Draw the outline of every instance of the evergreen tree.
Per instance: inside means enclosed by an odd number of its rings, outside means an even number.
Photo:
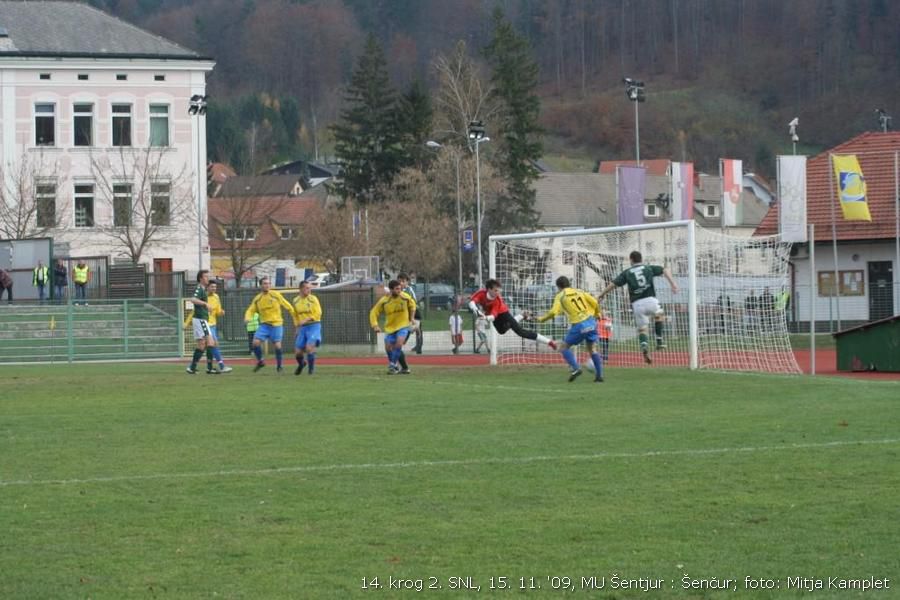
[[[430,97],[424,83],[419,79],[415,79],[399,102],[397,119],[403,139],[405,153],[404,162],[405,166],[414,165],[422,166],[434,155],[427,149],[425,145],[432,133],[433,110]]]
[[[485,125],[495,130],[501,141],[496,147],[495,158],[496,168],[507,183],[507,189],[498,199],[497,203],[486,212],[492,232],[504,232],[533,228],[537,223],[539,214],[534,210],[535,194],[532,184],[540,174],[534,164],[542,155],[541,129],[539,125],[540,101],[536,91],[538,80],[538,66],[532,57],[530,45],[524,37],[517,33],[498,7],[493,14],[494,26],[493,38],[483,52],[492,70],[492,98],[500,105],[499,120]]]
[[[331,127],[335,140],[335,153],[342,166],[342,176],[333,188],[344,200],[351,200],[362,206],[383,201],[388,187],[403,164],[403,152],[401,136],[397,121],[397,96],[389,81],[384,51],[373,35],[370,35],[345,94],[345,107],[341,112],[339,121]]]

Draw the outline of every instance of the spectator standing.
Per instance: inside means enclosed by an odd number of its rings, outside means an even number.
[[[68,285],[68,273],[65,265],[62,259],[57,259],[53,272],[54,277],[55,295],[57,302],[61,304],[65,301],[66,293]]]
[[[475,322],[475,330],[479,341],[473,353],[479,354],[482,346],[484,346],[489,354],[490,350],[490,347],[488,343],[487,332],[487,320],[484,315],[477,315]]]
[[[43,264],[42,260],[38,260],[38,264],[33,271],[33,286],[38,288],[39,298],[39,302],[43,305],[45,298],[46,288],[50,282],[49,277],[49,270],[47,266]]]
[[[745,299],[744,306],[745,311],[744,320],[745,328],[749,331],[754,331],[756,320],[756,313],[759,302],[754,290],[751,290],[749,296]]]
[[[765,287],[763,292],[759,298],[760,324],[767,330],[771,326],[775,307],[775,299],[771,292],[769,287]]]
[[[253,355],[253,342],[256,331],[259,329],[260,323],[259,313],[254,313],[253,317],[246,323],[246,329],[248,337],[248,353]]]
[[[453,345],[452,354],[458,354],[460,346],[463,344],[463,319],[459,314],[457,310],[453,310],[449,319],[449,326],[451,337],[451,342]]]
[[[613,326],[612,319],[604,312],[598,320],[598,332],[602,361],[605,362],[609,360],[609,349],[610,343],[613,333]]]
[[[6,291],[8,296],[8,303],[11,304],[13,300],[13,281],[9,272],[3,269],[0,269],[0,299],[2,299],[3,292]]]
[[[84,259],[79,259],[78,262],[73,270],[73,280],[75,284],[76,298],[84,301],[83,304],[87,305],[86,298],[86,288],[91,279],[92,274],[90,268],[85,264]]]

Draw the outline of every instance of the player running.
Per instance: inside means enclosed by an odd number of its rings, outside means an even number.
[[[522,328],[519,322],[526,319],[527,315],[523,314],[512,315],[501,295],[501,285],[496,279],[489,279],[485,284],[485,288],[477,291],[470,298],[468,305],[476,317],[483,316],[488,322],[492,322],[494,328],[498,334],[502,335],[511,330],[523,339],[535,340],[547,345],[552,349],[557,350],[557,343],[553,340],[536,332]]]
[[[265,363],[262,356],[261,342],[267,340],[272,341],[275,347],[277,372],[283,372],[283,353],[282,349],[283,327],[282,308],[287,309],[292,316],[295,308],[277,291],[271,289],[269,277],[263,277],[260,281],[262,291],[255,296],[246,310],[244,317],[245,322],[250,322],[254,314],[260,314],[260,325],[254,336],[253,345],[253,352],[257,360],[254,373],[265,367]]]
[[[224,316],[225,312],[222,306],[221,301],[217,293],[217,282],[211,281],[207,285],[209,312],[208,322],[210,337],[209,344],[212,348],[213,357],[218,365],[218,371],[212,368],[212,364],[208,364],[207,370],[207,374],[226,373],[233,372],[232,368],[225,365],[219,346],[217,332],[217,321],[219,317]]]
[[[316,350],[322,342],[321,328],[322,310],[318,298],[312,294],[312,287],[309,281],[303,280],[299,286],[299,292],[293,301],[294,313],[293,317],[297,332],[294,346],[296,360],[298,365],[293,375],[300,375],[308,363],[308,374],[313,375],[315,367]],[[307,356],[304,361],[304,352]]]
[[[652,363],[649,350],[649,325],[651,317],[655,322],[656,346],[660,350],[666,347],[663,337],[663,324],[665,315],[659,304],[656,294],[653,281],[656,276],[663,276],[667,280],[674,294],[678,294],[678,287],[667,268],[655,265],[643,265],[640,251],[632,251],[629,256],[632,266],[621,273],[600,293],[598,300],[602,301],[607,294],[617,287],[628,286],[629,296],[639,334],[640,347],[645,361],[648,365]]]
[[[205,350],[207,358],[208,371],[212,371],[213,352],[210,343],[210,332],[208,323],[210,306],[208,300],[207,286],[208,282],[208,270],[199,270],[197,276],[198,284],[190,301],[195,306],[192,320],[193,334],[196,344],[191,363],[185,371],[192,375],[197,373],[197,365]]]
[[[382,332],[377,322],[381,314],[385,315],[384,338],[385,349],[389,362],[388,375],[410,373],[403,351],[403,346],[409,336],[416,309],[416,304],[412,297],[402,291],[402,284],[396,280],[391,280],[388,285],[390,293],[380,298],[372,308],[369,316],[371,328],[377,333]]]
[[[591,295],[577,288],[572,288],[569,279],[561,275],[555,282],[559,290],[549,311],[537,318],[537,322],[545,322],[564,312],[570,325],[570,328],[563,342],[559,343],[560,353],[571,368],[569,383],[573,381],[583,373],[571,348],[585,341],[587,350],[590,355],[595,374],[594,382],[603,382],[601,355],[595,351],[595,345],[598,341],[597,318],[600,314],[598,301]]]

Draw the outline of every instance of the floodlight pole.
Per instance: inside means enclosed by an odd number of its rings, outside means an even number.
[[[478,274],[478,284],[479,290],[483,285],[482,245],[482,229],[480,178],[480,162],[479,147],[483,138],[474,140],[476,159],[476,208],[477,230],[477,238],[478,254],[477,258]]]
[[[190,99],[190,106],[188,112],[190,116],[197,117],[196,124],[196,156],[197,160],[196,181],[197,206],[198,214],[198,272],[203,269],[202,250],[202,187],[201,170],[203,165],[201,165],[201,143],[204,137],[201,133],[201,122],[200,118],[205,116],[209,97],[195,93]]]
[[[456,238],[457,244],[458,266],[458,294],[462,294],[463,286],[462,247],[462,236],[461,199],[461,191],[460,168],[461,154],[458,149],[454,148],[456,176],[456,201],[457,223],[457,234]],[[435,141],[430,140],[426,142],[426,146],[433,149],[439,149],[445,146]]]
[[[636,97],[633,103],[634,103],[635,117],[635,140],[636,162],[636,166],[640,166],[639,134],[639,116],[638,101]]]

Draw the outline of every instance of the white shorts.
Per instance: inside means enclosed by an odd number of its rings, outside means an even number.
[[[193,335],[195,340],[204,339],[210,336],[210,331],[209,326],[206,320],[194,318],[192,320],[193,331]]]
[[[631,304],[633,309],[636,325],[640,328],[647,327],[653,318],[663,313],[657,298],[653,297],[648,297],[637,300]]]

